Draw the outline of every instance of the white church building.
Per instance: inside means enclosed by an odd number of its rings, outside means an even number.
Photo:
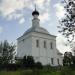
[[[41,27],[40,26],[40,19],[38,18],[39,14],[39,12],[35,9],[32,13],[33,18],[32,21],[32,27],[27,30],[22,36],[17,39],[17,56],[21,58],[26,55],[27,56],[33,56],[35,61],[36,62],[40,62],[44,65],[50,64],[51,66],[55,66],[62,65],[62,54],[57,50],[56,45],[56,36],[52,35],[45,29]]]

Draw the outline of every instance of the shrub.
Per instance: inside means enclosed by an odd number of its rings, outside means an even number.
[[[40,62],[36,62],[35,64],[35,68],[40,69],[44,68],[43,67],[41,63]]]

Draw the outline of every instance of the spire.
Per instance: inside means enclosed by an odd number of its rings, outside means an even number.
[[[36,10],[36,3],[35,5],[35,12]]]
[[[33,18],[32,23],[32,27],[39,27],[39,21],[41,20],[38,19],[39,13],[36,9],[36,5],[35,4],[35,9],[32,13]]]

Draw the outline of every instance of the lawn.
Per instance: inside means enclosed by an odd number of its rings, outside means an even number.
[[[0,71],[0,75],[75,75],[75,74],[74,70],[73,73],[72,73],[68,72],[70,73],[66,72],[62,72],[61,74],[61,71],[57,71],[45,70],[19,70],[15,71]]]
[[[0,75],[59,75],[59,72],[54,72],[56,71],[52,72],[54,71],[50,72],[52,71],[40,70],[25,70],[21,71],[23,70],[19,70],[17,71],[0,71]]]

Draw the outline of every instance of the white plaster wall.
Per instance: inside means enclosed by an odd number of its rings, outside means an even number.
[[[34,34],[32,34],[32,54],[35,58],[36,61],[39,61],[42,62],[43,65],[46,65],[46,64],[51,64],[52,66],[57,66],[58,65],[57,59],[58,59],[57,50],[56,50],[56,40],[55,39],[56,39],[56,37],[52,37],[52,36],[51,37],[49,35],[45,35],[45,34],[39,34],[39,33],[37,33],[36,34],[34,33]],[[39,42],[40,44],[39,44],[40,46],[39,47],[36,47],[36,40],[39,40]],[[43,43],[45,40],[47,45],[47,48],[44,48]],[[50,42],[53,42],[53,49],[50,48]],[[51,58],[54,58],[54,65],[51,64]],[[61,61],[61,60],[59,59]],[[60,57],[59,57],[60,58]],[[38,59],[37,59],[38,58]]]
[[[58,56],[60,65],[59,63],[59,65],[63,66],[63,56],[59,55]]]
[[[28,38],[25,38],[18,40],[17,49],[17,55],[18,57],[22,57],[26,55],[31,55],[32,45],[32,38],[30,37],[26,37]]]

